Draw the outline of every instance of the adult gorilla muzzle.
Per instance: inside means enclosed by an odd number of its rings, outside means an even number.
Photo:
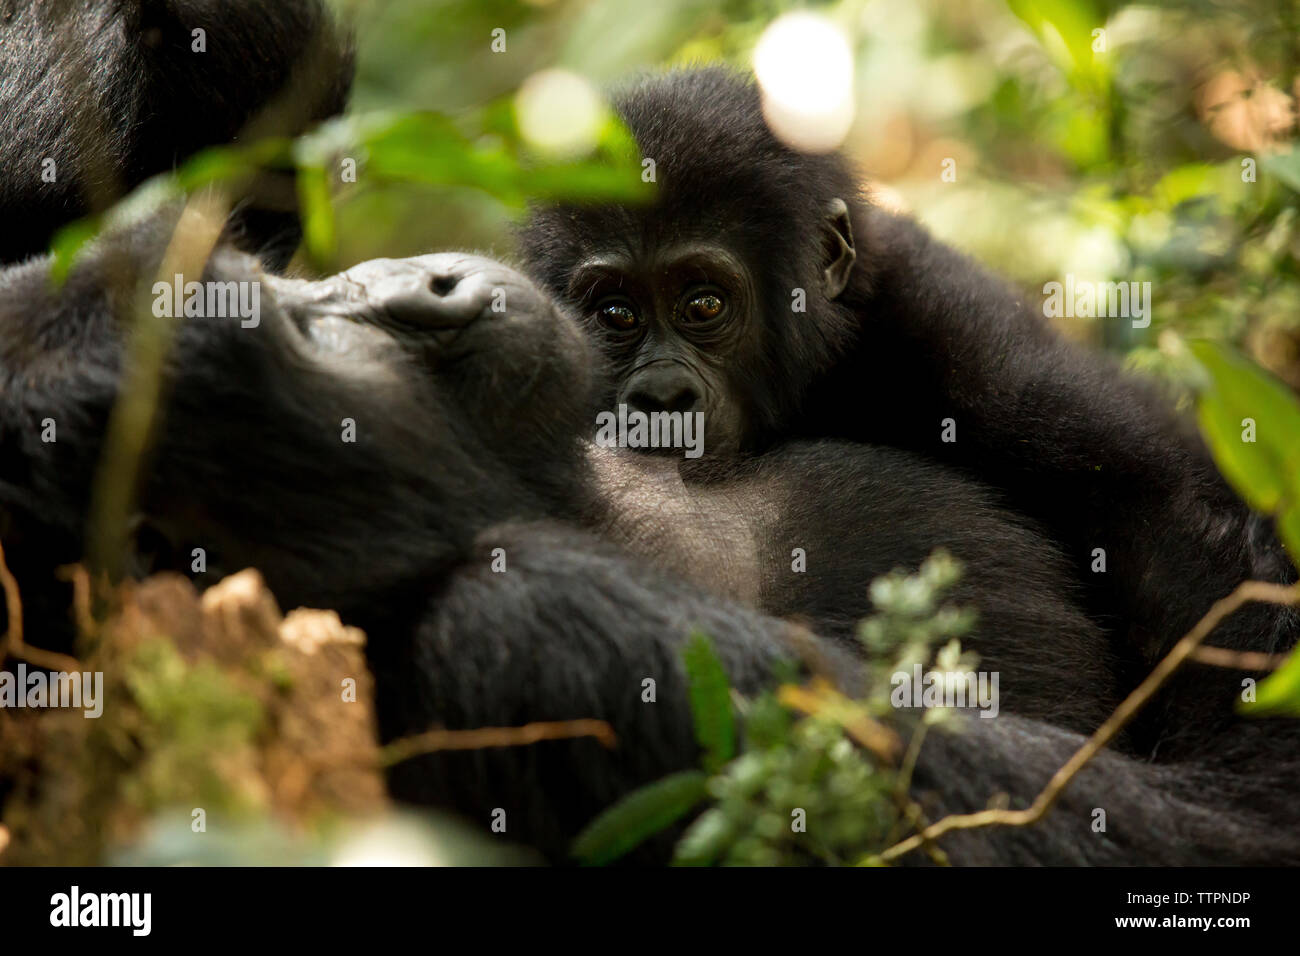
[[[537,310],[543,298],[524,277],[506,265],[482,257],[450,252],[402,259],[379,259],[367,261],[336,275],[314,281],[266,277],[281,308],[301,326],[315,319],[334,317],[372,324],[394,331],[461,329],[496,312]]]

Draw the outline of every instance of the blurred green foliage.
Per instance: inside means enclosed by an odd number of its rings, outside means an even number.
[[[913,212],[937,233],[1017,281],[1036,302],[1044,283],[1071,273],[1080,279],[1153,282],[1153,320],[1147,329],[1118,318],[1064,319],[1067,334],[1127,353],[1132,364],[1185,387],[1189,372],[1166,333],[1233,342],[1294,386],[1300,387],[1300,157],[1295,145],[1300,73],[1300,0],[1206,0],[1137,4],[1082,0],[851,0],[807,4],[778,0],[666,0],[652,4],[631,0],[386,0],[336,0],[357,29],[359,63],[355,109],[429,109],[456,115],[508,99],[533,72],[560,65],[604,87],[633,71],[723,59],[745,69],[762,28],[791,8],[814,8],[835,20],[850,35],[856,59],[856,120],[845,145],[883,201]],[[451,247],[474,247],[508,255],[515,209],[491,194],[424,181],[416,185],[358,184],[339,206],[339,263]],[[956,182],[940,180],[940,163],[956,160]],[[490,33],[505,29],[506,50],[493,53]],[[1253,164],[1253,182],[1242,179],[1246,160]]]
[[[1254,510],[1274,517],[1277,530],[1293,562],[1300,568],[1300,437],[1300,402],[1294,394],[1247,361],[1219,344],[1203,341],[1190,346],[1205,375],[1198,394],[1197,407],[1201,429],[1222,472]],[[1257,716],[1280,715],[1300,716],[1300,651],[1293,652],[1280,668],[1259,686],[1256,698],[1241,705],[1241,711]]]
[[[921,816],[908,794],[911,772],[927,730],[949,720],[955,711],[943,708],[901,709],[891,704],[891,689],[899,672],[910,681],[914,663],[948,673],[973,671],[977,658],[961,651],[960,638],[974,623],[973,611],[945,603],[944,596],[962,575],[959,563],[942,550],[929,557],[913,575],[899,570],[876,579],[870,587],[875,612],[861,624],[860,637],[871,652],[860,697],[849,697],[818,678],[799,686],[792,666],[786,665],[783,687],[748,700],[735,695],[707,636],[695,634],[684,649],[690,703],[703,768],[676,773],[633,792],[598,816],[575,842],[573,856],[588,865],[612,862],[661,831],[704,807],[678,840],[673,857],[675,865],[774,865],[872,863],[881,850],[902,838]]]
[[[1197,410],[1201,427],[1214,453],[1219,468],[1254,510],[1275,517],[1279,534],[1291,555],[1300,557],[1300,440],[1300,404],[1295,395],[1244,360],[1212,342],[1195,342],[1191,350],[1209,374],[1209,381],[1200,391]]]
[[[1042,300],[1044,283],[1063,280],[1152,282],[1152,322],[1142,329],[1123,317],[1058,319],[1068,335],[1116,350],[1187,397],[1192,376],[1179,336],[1228,341],[1300,389],[1300,174],[1296,103],[1300,96],[1300,0],[1207,0],[1138,4],[1083,0],[840,0],[818,3],[748,0],[332,0],[356,37],[358,74],[350,115],[296,144],[263,144],[257,153],[213,150],[184,167],[181,186],[241,174],[239,158],[298,168],[306,214],[305,266],[333,270],[370,258],[460,247],[509,256],[512,228],[527,200],[557,196],[626,196],[639,185],[626,135],[606,118],[593,152],[560,160],[530,151],[513,120],[517,93],[537,72],[561,67],[604,89],[630,74],[671,65],[724,61],[746,70],[759,35],[778,15],[796,8],[813,8],[835,21],[849,37],[855,58],[855,120],[843,148],[859,164],[877,202],[911,212],[938,234],[1021,284],[1031,304]],[[57,243],[62,254],[76,249],[98,225],[78,222]],[[358,167],[354,183],[336,166],[347,159]]]

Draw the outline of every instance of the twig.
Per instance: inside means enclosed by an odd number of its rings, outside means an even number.
[[[17,581],[9,569],[2,544],[0,544],[0,586],[5,596],[7,611],[7,636],[6,653],[12,657],[52,671],[70,672],[80,670],[79,662],[70,656],[27,645],[24,639],[22,604]]]
[[[1265,671],[1273,670],[1281,666],[1288,655],[1246,651],[1237,651],[1215,647],[1197,647],[1190,656],[1190,660],[1196,663],[1223,668],[1244,670]]]
[[[7,629],[9,649],[16,649],[24,644],[21,596],[17,582],[8,567],[2,543],[0,543],[0,585],[2,585],[6,600],[8,624]]]
[[[590,736],[595,738],[604,746],[611,749],[617,745],[617,737],[610,724],[603,720],[579,719],[569,721],[535,722],[517,727],[488,727],[465,730],[436,729],[395,740],[380,750],[379,763],[381,767],[391,766],[416,756],[446,750],[466,750],[527,745],[546,740],[566,739]]]
[[[922,721],[912,734],[897,777],[895,787],[895,800],[908,822],[922,834],[929,825],[919,804],[909,796],[911,780],[921,748],[930,726]],[[935,863],[942,866],[951,866],[950,861],[945,852],[931,839],[923,839],[923,847]]]
[[[176,330],[184,317],[158,318],[148,306],[147,286],[142,284],[128,300],[137,314],[123,324],[130,329],[120,390],[111,412],[92,492],[88,547],[90,564],[97,574],[106,573],[110,583],[120,579],[129,537],[128,524],[144,470],[145,453],[160,423],[166,382],[166,361]],[[229,211],[224,197],[210,191],[192,194],[184,205],[156,274],[169,283],[176,274],[200,277],[220,238]]]
[[[905,793],[900,794],[895,792],[895,801],[906,820],[923,835],[929,825],[920,805]],[[951,866],[951,862],[946,853],[938,844],[931,839],[925,838],[922,842],[923,848],[936,864],[942,866]],[[877,860],[882,859],[877,856]]]
[[[59,567],[56,571],[58,578],[71,584],[73,588],[73,610],[79,638],[86,641],[98,627],[91,609],[91,583],[89,574],[84,564],[71,564]]]
[[[1248,580],[1239,585],[1232,593],[1216,602],[1199,622],[1174,647],[1139,686],[1121,703],[1104,723],[1054,775],[1028,808],[1021,810],[992,809],[970,814],[949,815],[879,854],[879,859],[889,862],[951,831],[989,826],[1023,826],[1035,823],[1046,814],[1075,775],[1116,737],[1150,699],[1194,652],[1219,623],[1247,602],[1255,601],[1287,605],[1300,603],[1300,586],[1287,586]]]
[[[892,764],[896,762],[902,749],[901,740],[895,732],[871,718],[822,678],[815,678],[808,686],[784,685],[779,688],[777,698],[782,705],[805,714],[833,720],[853,739],[883,760]]]
[[[908,747],[898,774],[896,788],[899,796],[905,799],[910,789],[911,778],[914,771],[921,747],[928,731],[928,726],[923,720],[913,733],[908,743]]]

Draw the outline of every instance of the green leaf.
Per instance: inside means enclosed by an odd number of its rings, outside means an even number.
[[[181,195],[174,175],[169,173],[151,177],[101,215],[92,215],[74,221],[59,229],[51,241],[50,249],[53,259],[51,266],[51,277],[56,284],[65,280],[83,247],[104,231],[139,221]]]
[[[59,229],[51,240],[50,251],[53,257],[50,273],[52,280],[59,285],[65,280],[82,248],[98,234],[102,225],[102,217],[92,216],[77,220]]]
[[[331,200],[329,178],[324,166],[303,166],[298,170],[297,185],[304,242],[308,255],[318,264],[325,264],[333,258],[336,246],[336,233],[334,212]]]
[[[215,183],[231,183],[257,174],[260,169],[272,167],[287,167],[290,156],[290,141],[280,138],[261,141],[249,147],[239,146],[225,146],[208,148],[198,153],[184,163],[176,172],[176,180],[182,190],[191,191]]]
[[[475,124],[469,120],[456,121],[437,113],[379,113],[357,120],[355,132],[368,157],[367,174],[380,180],[478,188],[511,205],[522,205],[530,199],[648,200],[653,189],[641,181],[637,154],[623,123],[611,118],[603,125],[595,156],[588,160],[536,161],[525,158],[513,115],[504,103],[487,109]],[[337,130],[329,130],[330,139],[339,139]]]
[[[1259,163],[1265,170],[1275,176],[1293,190],[1300,193],[1300,149],[1293,146],[1288,152],[1274,155],[1267,155],[1260,158]]]
[[[1009,9],[1034,32],[1048,56],[1069,77],[1076,89],[1099,83],[1108,71],[1108,57],[1094,55],[1092,29],[1105,26],[1105,17],[1091,0],[1009,0]]]
[[[707,775],[700,770],[689,770],[670,775],[631,793],[607,809],[588,825],[575,841],[572,848],[572,855],[586,865],[601,865],[620,858],[650,837],[668,827],[689,812],[705,798]]]
[[[1203,163],[1190,163],[1175,168],[1166,173],[1151,190],[1153,198],[1162,209],[1171,209],[1186,201],[1214,193],[1218,187],[1219,167]]]
[[[1300,555],[1300,517],[1295,512],[1300,506],[1300,402],[1282,385],[1252,363],[1222,347],[1208,342],[1193,342],[1190,348],[1210,376],[1210,384],[1199,393],[1197,407],[1199,424],[1220,469],[1252,508],[1278,518],[1278,531],[1293,560]],[[1253,441],[1246,440],[1247,429],[1253,421]]]
[[[1300,652],[1292,652],[1280,668],[1258,685],[1256,701],[1239,703],[1238,711],[1253,716],[1300,716]]]
[[[689,693],[696,738],[704,751],[703,765],[706,772],[715,773],[735,755],[735,728],[729,680],[709,638],[701,632],[694,632],[685,647],[684,656],[689,682]]]
[[[298,170],[297,189],[302,211],[305,246],[316,263],[325,266],[334,255],[337,227],[331,204],[328,172],[340,153],[364,155],[371,181],[479,188],[507,205],[522,206],[529,200],[645,201],[653,197],[653,186],[642,182],[638,151],[624,124],[612,115],[607,118],[591,158],[559,161],[532,160],[524,154],[509,98],[504,98],[472,118],[456,119],[437,113],[380,111],[338,118],[295,140],[273,137],[248,145],[212,147],[197,153],[173,172],[148,180],[101,216],[86,217],[62,228],[52,240],[52,276],[57,282],[66,277],[81,249],[102,231],[158,206],[161,202],[218,182],[240,189],[239,181],[265,170]]]
[[[692,823],[674,849],[672,866],[707,866],[716,863],[735,836],[735,827],[724,812],[715,807],[704,812]]]

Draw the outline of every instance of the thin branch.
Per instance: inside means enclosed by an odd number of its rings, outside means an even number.
[[[1230,669],[1262,671],[1274,670],[1281,666],[1288,655],[1246,651],[1237,651],[1215,647],[1198,647],[1192,653],[1189,659],[1196,663]]]
[[[929,725],[922,721],[912,735],[903,761],[898,774],[896,788],[900,797],[905,798],[910,790],[911,779],[918,759],[921,747],[929,729]]]
[[[547,740],[594,737],[604,746],[611,749],[617,745],[617,737],[612,728],[606,721],[593,719],[580,719],[567,721],[536,722],[517,727],[488,727],[465,730],[436,729],[395,740],[381,749],[378,762],[381,767],[391,766],[416,756],[447,750],[466,750],[527,745]]]
[[[98,627],[91,609],[91,580],[85,565],[79,563],[62,566],[56,569],[57,579],[70,583],[73,588],[73,612],[79,638],[84,640],[90,637]]]
[[[7,616],[7,641],[5,652],[9,656],[52,671],[71,672],[80,670],[79,662],[70,656],[26,645],[24,638],[22,606],[18,583],[8,567],[2,543],[0,545],[0,583],[6,600]]]
[[[1109,744],[1194,652],[1210,633],[1226,618],[1246,603],[1254,601],[1287,605],[1300,603],[1300,586],[1287,586],[1248,580],[1239,585],[1232,593],[1216,602],[1199,622],[1174,647],[1139,686],[1121,703],[1103,724],[1055,774],[1029,807],[1023,810],[992,809],[970,814],[949,815],[879,854],[879,859],[889,862],[951,831],[990,826],[1023,826],[1035,823],[1045,815],[1077,773]]]
[[[905,793],[900,796],[896,791],[895,801],[906,820],[923,835],[928,826],[928,822],[920,805]],[[936,864],[942,866],[951,866],[951,862],[946,853],[936,842],[927,838],[922,841],[923,848]]]
[[[784,706],[811,716],[817,716],[834,721],[852,738],[877,756],[891,764],[897,762],[903,743],[894,731],[868,716],[860,707],[846,698],[827,681],[816,677],[808,686],[784,685],[778,689],[777,699]]]
[[[7,564],[3,544],[0,542],[0,585],[2,585],[6,601],[8,624],[7,628],[8,644],[11,651],[22,646],[24,642],[22,604],[18,585]]]
[[[921,748],[930,726],[923,720],[910,737],[906,753],[896,779],[895,790],[895,800],[907,821],[919,832],[924,833],[929,824],[919,804],[910,797],[910,783]],[[935,863],[942,866],[951,866],[950,861],[945,852],[932,839],[923,839],[923,848]]]
[[[166,381],[166,362],[175,333],[183,317],[161,318],[154,315],[147,298],[152,285],[140,284],[126,300],[135,314],[126,316],[128,333],[121,388],[111,411],[92,492],[88,547],[89,562],[97,574],[105,572],[110,583],[119,581],[130,535],[129,518],[135,505],[148,448],[161,421]],[[183,208],[157,271],[157,278],[170,282],[177,274],[199,278],[220,238],[229,211],[224,197],[212,190],[191,195]]]

